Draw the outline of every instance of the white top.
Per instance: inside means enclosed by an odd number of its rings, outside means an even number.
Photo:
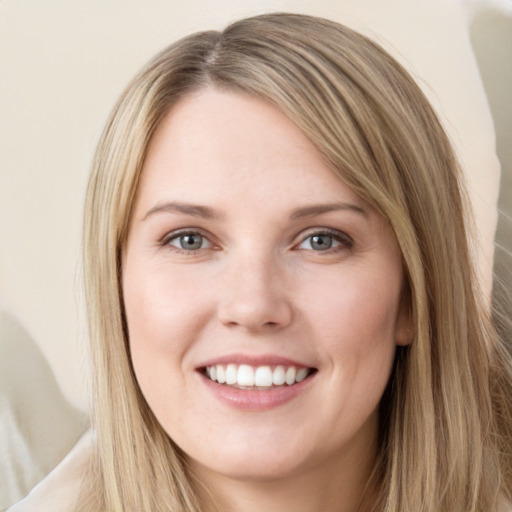
[[[78,442],[71,451],[53,471],[35,487],[26,498],[9,508],[7,512],[72,512],[77,502],[81,485],[91,453],[94,439],[93,433],[89,430]]]

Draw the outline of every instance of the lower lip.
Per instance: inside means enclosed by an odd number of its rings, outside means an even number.
[[[215,382],[203,375],[199,374],[202,380],[205,384],[218,400],[234,408],[250,411],[260,411],[269,410],[280,406],[292,400],[305,391],[310,385],[316,374],[315,373],[299,383],[294,384],[290,386],[285,385],[264,390],[249,390],[236,388]]]

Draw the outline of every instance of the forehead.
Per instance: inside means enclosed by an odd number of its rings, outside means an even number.
[[[262,100],[242,93],[227,92],[209,88],[187,96],[178,102],[162,121],[152,138],[144,164],[140,183],[139,198],[156,200],[167,193],[181,195],[180,199],[195,201],[202,199],[217,199],[226,202],[234,195],[259,196],[267,201],[281,202],[301,196],[312,201],[336,201],[341,193],[346,199],[362,200],[334,174],[323,156],[299,127],[277,108]]]

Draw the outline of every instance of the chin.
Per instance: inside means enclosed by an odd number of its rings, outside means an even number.
[[[227,458],[223,464],[215,464],[201,465],[206,471],[215,473],[229,479],[234,480],[250,482],[268,482],[286,479],[294,476],[300,473],[303,469],[301,464],[294,460],[281,458],[264,459],[260,457],[251,457],[249,455],[245,457],[239,457],[235,459]]]
[[[287,446],[280,440],[276,440],[277,435],[271,440],[260,439],[258,444],[256,439],[238,440],[237,444],[221,443],[215,444],[216,448],[224,445],[223,449],[210,449],[207,453],[203,450],[199,453],[194,454],[189,452],[191,465],[196,467],[201,474],[205,473],[214,474],[234,480],[252,482],[264,482],[275,481],[290,478],[305,472],[318,464],[321,454],[308,454],[303,442],[293,442]]]

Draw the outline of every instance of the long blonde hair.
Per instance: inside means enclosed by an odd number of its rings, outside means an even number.
[[[186,458],[163,431],[140,393],[131,365],[121,286],[121,255],[144,158],[153,132],[170,108],[183,96],[207,86],[239,91],[261,98],[276,106],[299,126],[323,154],[336,174],[390,221],[401,249],[408,283],[403,298],[409,302],[415,330],[411,346],[398,349],[393,374],[380,405],[380,453],[368,488],[374,499],[363,508],[377,512],[420,511],[470,512],[498,510],[498,501],[511,499],[512,463],[512,373],[510,356],[493,328],[488,307],[478,287],[468,245],[468,219],[458,166],[444,131],[421,91],[404,69],[376,44],[344,26],[322,19],[290,14],[271,14],[238,21],[221,32],[203,32],[184,38],[157,55],[126,88],[109,119],[94,159],[85,205],[84,242],[85,285],[94,371],[93,420],[97,435],[96,452],[78,510],[190,512],[202,510],[194,491],[200,483],[192,481],[186,466]]]

